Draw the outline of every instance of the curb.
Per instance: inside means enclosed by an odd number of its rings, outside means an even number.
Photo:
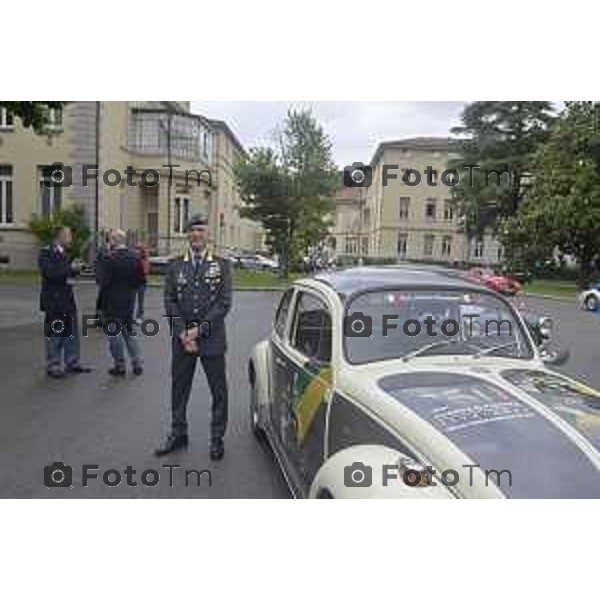
[[[556,301],[572,303],[574,299],[569,297],[549,295],[544,294],[532,293],[525,292],[524,295],[530,297]]]

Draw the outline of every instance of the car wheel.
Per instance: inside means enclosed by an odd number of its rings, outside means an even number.
[[[584,302],[585,308],[589,311],[593,311],[597,310],[598,305],[598,301],[596,297],[591,294],[586,297],[586,298]]]
[[[261,442],[265,441],[266,437],[264,430],[261,426],[258,405],[258,398],[254,374],[251,370],[250,387],[250,422],[252,431],[255,437]]]

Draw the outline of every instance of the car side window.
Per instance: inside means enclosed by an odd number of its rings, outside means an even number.
[[[301,292],[297,301],[294,320],[294,327],[291,345],[308,358],[316,360],[322,363],[329,363],[331,359],[332,337],[332,322],[331,315],[324,301],[313,294],[306,292]]]
[[[285,329],[291,301],[294,289],[290,287],[285,293],[281,300],[276,313],[274,329],[277,335],[283,339],[285,333]]]

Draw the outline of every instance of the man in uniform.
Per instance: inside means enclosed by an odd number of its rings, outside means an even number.
[[[198,357],[201,362],[211,391],[212,405],[210,456],[212,460],[220,460],[224,454],[223,438],[226,430],[228,411],[228,398],[225,361],[226,344],[224,319],[231,307],[231,275],[228,261],[213,255],[206,247],[208,235],[207,220],[200,216],[193,216],[188,225],[190,243],[183,254],[171,262],[166,274],[164,299],[166,316],[170,319],[172,343],[171,391],[172,425],[171,433],[163,445],[154,452],[158,457],[188,447],[187,407]]]
[[[46,370],[49,377],[59,379],[69,374],[87,373],[92,370],[80,364],[80,343],[76,303],[72,285],[72,278],[79,273],[80,265],[77,261],[71,261],[68,253],[72,243],[72,231],[67,227],[58,227],[54,232],[53,243],[41,249],[38,261],[42,282],[40,294],[40,310],[45,313],[44,327],[46,338]]]

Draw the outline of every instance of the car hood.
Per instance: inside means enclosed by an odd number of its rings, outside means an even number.
[[[589,388],[552,372],[535,369],[509,368],[488,376],[444,371],[420,371],[387,375],[378,379],[377,384],[380,389],[434,427],[483,469],[509,470],[511,477],[500,478],[499,488],[509,497],[534,498],[600,498],[600,395]]]

